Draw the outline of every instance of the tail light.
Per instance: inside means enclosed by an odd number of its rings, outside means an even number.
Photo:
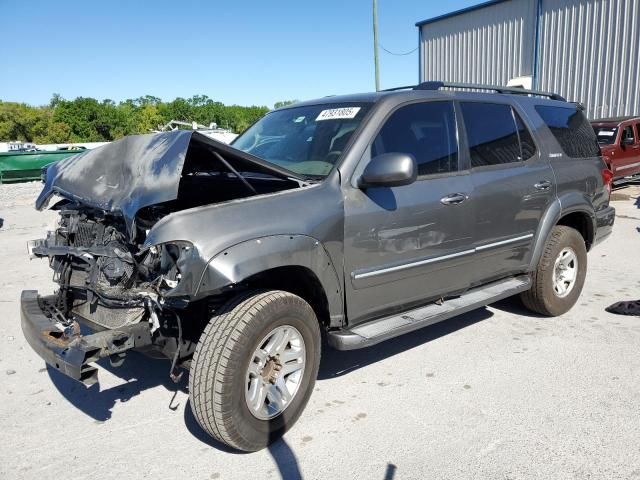
[[[606,188],[610,197],[611,194],[612,188],[613,174],[613,173],[610,169],[606,168],[602,170],[602,177],[604,185]]]

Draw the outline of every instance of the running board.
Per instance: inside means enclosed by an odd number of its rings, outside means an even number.
[[[362,348],[377,344],[383,341],[436,323],[487,305],[502,299],[530,289],[531,281],[529,275],[522,275],[517,277],[512,277],[469,290],[462,295],[445,301],[441,304],[433,303],[398,314],[378,319],[357,325],[349,330],[338,330],[329,332],[328,339],[331,346],[339,350],[349,350]]]

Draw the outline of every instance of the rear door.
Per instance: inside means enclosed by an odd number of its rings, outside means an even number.
[[[472,284],[483,283],[496,278],[521,271],[526,268],[534,234],[544,211],[554,198],[554,177],[550,165],[542,155],[520,113],[507,103],[472,101],[460,102],[470,160],[474,199],[474,243],[475,251],[472,278]]]
[[[459,164],[458,129],[453,101],[431,101],[407,104],[398,107],[385,121],[367,149],[355,173],[356,177],[375,155],[393,152],[409,153],[417,159],[419,176],[416,182],[406,186],[359,189],[350,184],[344,187],[345,228],[344,255],[345,280],[348,302],[349,323],[358,323],[371,318],[403,310],[433,298],[467,288],[470,280],[468,265],[472,257],[472,189],[468,171],[461,171]]]

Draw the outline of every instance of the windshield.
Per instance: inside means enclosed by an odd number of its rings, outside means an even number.
[[[616,135],[618,128],[616,127],[606,127],[602,126],[600,127],[594,127],[595,132],[597,136],[597,140],[599,144],[604,145],[609,145],[615,142]]]
[[[366,103],[343,103],[339,104],[327,104],[289,108],[269,113],[246,131],[233,142],[233,147],[256,156],[268,162],[305,176],[324,177],[328,175],[341,156],[350,139],[371,106]]]

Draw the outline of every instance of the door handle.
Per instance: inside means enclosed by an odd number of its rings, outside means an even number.
[[[543,190],[541,191],[548,190],[551,186],[551,182],[547,180],[543,180],[533,185],[538,190]]]
[[[440,202],[445,205],[454,205],[463,203],[464,201],[468,199],[467,195],[463,193],[453,193],[441,198]]]

